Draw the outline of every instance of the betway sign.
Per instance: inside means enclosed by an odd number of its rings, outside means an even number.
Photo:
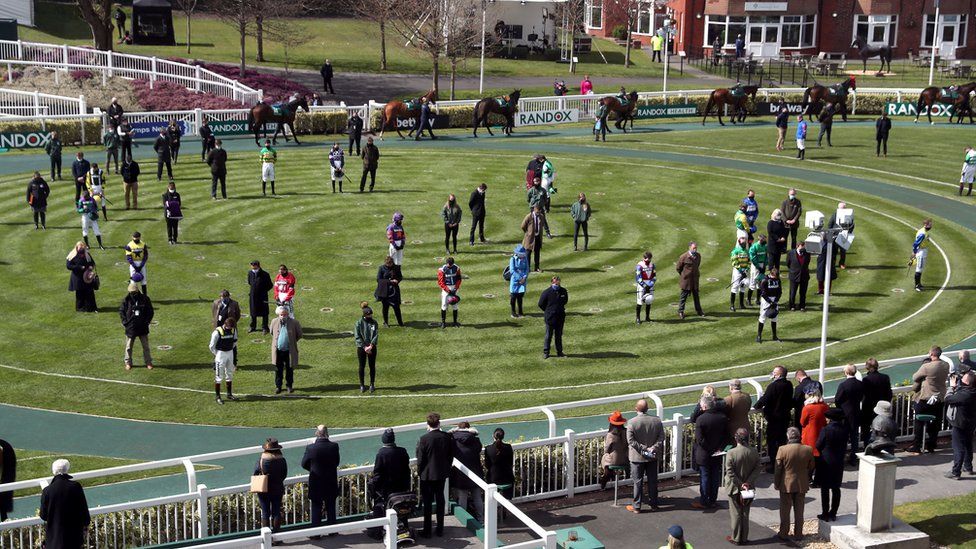
[[[51,132],[31,132],[29,133],[0,133],[0,148],[8,149],[19,148],[41,148],[45,147],[51,137]]]
[[[911,102],[890,102],[886,103],[885,110],[889,116],[927,116],[929,110],[928,107],[923,107],[922,112],[918,113],[916,104]],[[950,117],[954,115],[954,106],[941,104],[937,103],[932,106],[931,114],[934,116],[946,117]]]
[[[529,112],[516,112],[515,125],[521,126],[544,125],[579,122],[579,109],[561,109],[559,110],[552,110]]]

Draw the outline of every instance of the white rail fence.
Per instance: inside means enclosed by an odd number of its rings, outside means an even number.
[[[151,89],[157,81],[171,81],[197,92],[203,92],[230,98],[250,105],[262,100],[264,91],[253,89],[241,83],[198,66],[164,59],[73,46],[19,41],[0,40],[0,65],[6,65],[10,77],[15,66],[32,66],[64,71],[83,70],[100,73],[103,79],[114,77],[148,80]]]
[[[0,88],[0,117],[11,116],[45,117],[65,115],[87,114],[87,107],[84,96],[72,97],[46,94],[35,91],[31,92],[20,90]]]
[[[260,455],[261,447],[248,447],[77,473],[73,477],[80,480],[179,466],[186,470],[188,492],[166,497],[93,508],[93,526],[89,533],[89,547],[118,546],[118,542],[131,547],[203,538],[214,535],[251,531],[258,528],[260,511],[255,496],[248,492],[249,484],[211,490],[196,482],[196,465],[228,458]],[[577,493],[597,490],[605,429],[580,433],[568,429],[558,432],[556,412],[597,407],[618,407],[643,397],[652,403],[658,416],[664,418],[663,397],[697,392],[707,385],[723,387],[727,380],[687,386],[482,414],[443,420],[445,426],[467,421],[474,423],[536,415],[546,417],[549,435],[543,439],[515,443],[515,482],[513,503],[557,497],[572,497]],[[690,418],[675,412],[664,423],[666,436],[663,454],[659,462],[659,476],[665,479],[676,479],[695,473],[691,450],[694,440],[694,430]],[[362,466],[341,470],[338,514],[348,517],[368,513],[371,508],[366,487],[372,467]],[[43,527],[39,517],[0,522],[0,548],[20,549],[34,546],[42,534]],[[283,512],[285,525],[304,523],[308,521],[307,474],[288,478]],[[899,429],[899,441],[914,437],[913,409],[911,387],[894,388],[893,416]],[[755,443],[765,458],[765,423],[761,414],[754,413],[751,417]],[[49,477],[0,485],[0,492],[46,487]],[[334,442],[379,437],[383,429],[377,428],[332,436]],[[881,361],[882,368],[897,364],[920,363],[925,355]],[[752,387],[756,398],[762,395],[764,375],[741,380]],[[394,427],[395,432],[417,432],[426,429],[425,422]],[[300,439],[281,443],[284,448],[301,448],[313,439]],[[513,506],[498,496],[494,500],[510,510]],[[843,366],[827,368],[827,374],[839,374]],[[944,423],[938,430],[946,432]],[[626,475],[622,483],[630,483]]]

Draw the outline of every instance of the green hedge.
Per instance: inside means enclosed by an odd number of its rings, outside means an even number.
[[[52,120],[46,122],[45,127],[47,131],[57,131],[63,143],[67,145],[96,145],[101,143],[102,122],[99,117],[71,120]],[[15,122],[0,122],[0,133],[26,133],[42,131],[41,123],[34,121],[17,121]],[[85,143],[82,142],[82,123],[85,128]]]
[[[346,129],[347,123],[347,117],[346,112],[315,112],[309,113],[299,112],[295,120],[295,132],[303,134],[335,134],[340,133]]]
[[[449,116],[449,127],[454,128],[471,128],[473,119],[474,106],[448,106],[435,109],[437,114]],[[382,120],[382,112],[376,110],[373,114],[370,120],[370,127],[379,130]],[[489,118],[489,123],[493,125],[500,125],[505,122],[505,118],[498,114],[491,114]]]

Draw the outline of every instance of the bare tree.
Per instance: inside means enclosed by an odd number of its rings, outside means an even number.
[[[312,34],[301,23],[300,19],[293,17],[283,16],[285,17],[275,17],[267,21],[265,25],[265,30],[269,39],[282,45],[284,52],[284,64],[286,75],[289,71],[290,61],[290,54],[294,49],[311,40]]]
[[[432,64],[432,88],[435,92],[439,89],[440,57],[445,51],[447,39],[444,27],[446,9],[451,0],[412,0],[408,2],[401,2],[397,7],[397,17],[393,18],[388,21],[391,27],[410,45],[426,53],[430,56]]]
[[[112,10],[113,0],[78,0],[78,6],[81,13],[82,17],[91,29],[94,45],[97,49],[102,50],[109,51],[113,49],[113,37]]]
[[[256,41],[256,61],[261,62],[265,61],[264,54],[264,38],[265,16],[269,2],[265,0],[252,0],[254,4],[254,34]]]
[[[175,3],[179,9],[183,12],[186,19],[186,51],[189,55],[191,52],[191,19],[199,0],[175,0]]]
[[[363,19],[369,20],[378,24],[380,32],[380,70],[387,70],[386,35],[386,26],[394,14],[394,6],[397,0],[340,0],[340,4],[342,9]]]
[[[234,27],[239,36],[239,54],[240,64],[239,75],[243,79],[246,69],[246,39],[252,24],[252,14],[255,7],[255,0],[222,0],[214,4],[215,12],[218,17]]]
[[[653,4],[649,4],[641,0],[614,0],[615,10],[623,16],[626,22],[626,38],[625,63],[624,61],[625,68],[629,68],[631,64],[631,53],[633,40],[632,35],[633,30],[636,26],[641,4],[644,4],[649,9],[653,10]]]
[[[445,45],[444,54],[450,63],[450,99],[455,100],[455,88],[457,68],[459,62],[464,60],[481,46],[481,13],[473,2],[454,1],[445,3],[444,18],[444,25]]]

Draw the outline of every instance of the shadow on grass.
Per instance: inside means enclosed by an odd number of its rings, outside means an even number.
[[[546,269],[547,272],[558,273],[586,273],[603,272],[603,270],[598,268],[588,267],[563,267],[565,268]]]
[[[240,241],[234,240],[216,240],[212,241],[184,241],[179,243],[183,245],[194,246],[211,246],[227,244],[236,244]]]
[[[911,525],[929,534],[933,541],[941,545],[962,546],[976,539],[976,514],[970,513],[943,514],[923,520],[911,523]]]
[[[303,328],[303,339],[313,340],[320,339],[344,339],[353,337],[353,334],[348,332],[337,332],[328,330],[321,328]]]
[[[608,351],[597,351],[599,352],[581,353],[569,353],[565,356],[569,358],[591,359],[633,359],[640,358],[640,355],[628,352]]]
[[[184,304],[205,303],[212,303],[214,300],[203,298],[197,298],[193,299],[182,299],[160,300],[154,300],[153,303],[155,305],[180,305]]]
[[[906,269],[902,266],[888,265],[860,265],[855,268],[866,270],[891,270]]]
[[[418,392],[447,389],[455,389],[456,385],[447,385],[430,383],[401,386],[389,386],[377,385],[377,392],[388,391],[403,391]],[[359,389],[359,384],[333,384],[311,387],[304,387],[300,389],[304,392],[312,392],[325,393],[351,391],[355,391]]]
[[[836,297],[884,297],[889,294],[874,292],[853,292],[849,293],[839,292],[834,292],[832,295]],[[831,311],[834,311],[833,307],[831,307]]]

